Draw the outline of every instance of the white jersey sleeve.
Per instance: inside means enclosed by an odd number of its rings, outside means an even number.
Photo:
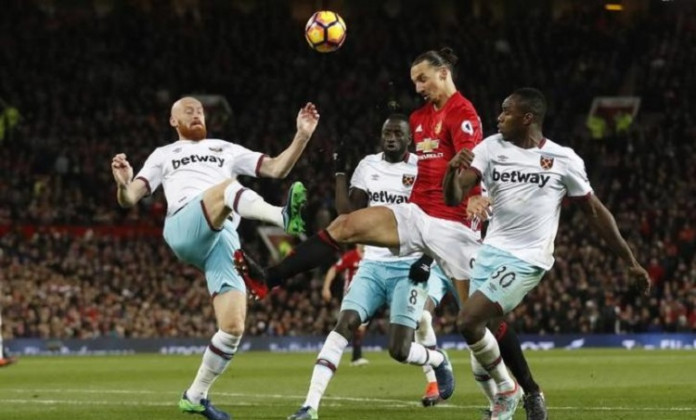
[[[365,161],[363,158],[359,163],[354,171],[350,181],[350,189],[355,188],[367,192],[368,188],[365,176],[366,168]]]
[[[491,143],[484,140],[473,148],[472,152],[474,153],[474,158],[470,166],[474,170],[478,173],[482,179],[489,168],[489,157],[488,144]]]
[[[225,150],[226,154],[231,158],[231,165],[230,163],[231,172],[236,175],[245,175],[257,177],[263,159],[267,156],[262,153],[253,151],[237,144],[229,143],[228,147]]]
[[[142,179],[146,184],[150,194],[151,194],[159,187],[162,182],[163,176],[163,163],[162,154],[160,148],[158,148],[152,152],[145,162],[143,166],[134,179]]]
[[[585,167],[584,161],[573,151],[571,150],[568,161],[567,171],[562,178],[567,190],[567,195],[570,197],[582,197],[594,192],[589,182]]]

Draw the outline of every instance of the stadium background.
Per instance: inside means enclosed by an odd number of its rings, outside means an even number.
[[[308,99],[317,103],[323,119],[305,154],[286,181],[243,180],[271,202],[282,203],[285,189],[293,179],[305,181],[311,194],[307,214],[311,232],[327,224],[334,214],[331,152],[339,140],[350,144],[351,162],[375,150],[388,99],[396,99],[406,113],[419,105],[407,69],[415,55],[428,49],[451,46],[459,56],[457,85],[479,110],[486,134],[493,134],[500,101],[516,86],[538,86],[548,97],[551,111],[544,132],[550,139],[573,147],[585,159],[592,183],[653,278],[654,290],[648,299],[631,292],[618,262],[586,228],[575,208],[566,206],[556,243],[556,266],[510,318],[521,333],[591,333],[696,332],[694,193],[696,121],[692,102],[696,94],[696,5],[687,1],[623,1],[623,12],[606,11],[604,1],[515,1],[369,2],[328,2],[327,7],[341,12],[348,25],[348,40],[340,51],[324,56],[310,50],[301,35],[305,19],[323,4],[309,1],[23,1],[3,1],[0,25],[0,214],[2,334],[7,343],[16,338],[59,339],[109,337],[208,337],[215,328],[212,309],[201,275],[177,262],[160,237],[165,205],[161,190],[131,211],[118,209],[109,163],[115,152],[126,152],[137,171],[152,149],[175,138],[167,122],[170,103],[181,95],[195,93],[223,96],[231,109],[209,111],[209,133],[273,155],[292,138],[295,110]],[[325,335],[333,326],[341,295],[326,305],[319,295],[323,271],[294,278],[287,289],[249,307],[247,336]],[[640,113],[626,124],[613,121],[591,132],[586,123],[593,98],[600,96],[636,96],[641,98]],[[240,230],[245,248],[262,260],[269,257],[253,222],[244,221]],[[437,313],[436,330],[445,334],[454,332],[454,311],[448,305]],[[383,315],[369,327],[375,336],[386,332]]]

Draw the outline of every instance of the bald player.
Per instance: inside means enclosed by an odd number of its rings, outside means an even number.
[[[133,170],[123,152],[113,157],[112,170],[117,186],[117,201],[123,207],[131,207],[162,184],[167,202],[167,215],[164,226],[164,239],[179,259],[195,266],[205,273],[208,290],[211,295],[218,328],[206,350],[196,377],[179,402],[179,408],[184,412],[200,414],[210,420],[230,420],[230,415],[211,405],[207,392],[214,381],[225,369],[236,352],[244,330],[247,305],[247,286],[233,266],[233,253],[241,247],[236,229],[240,216],[269,222],[284,227],[288,233],[301,233],[304,227],[299,212],[306,199],[304,187],[299,181],[291,186],[285,207],[271,206],[253,191],[245,188],[235,179],[239,175],[275,178],[285,178],[301,155],[318,124],[319,115],[313,103],[307,103],[297,114],[297,130],[290,145],[275,158],[223,140],[207,138],[205,115],[202,103],[191,97],[183,97],[173,104],[169,122],[179,135],[177,141],[160,147],[150,154],[137,176],[133,180]],[[253,285],[249,285],[250,292],[254,295]]]

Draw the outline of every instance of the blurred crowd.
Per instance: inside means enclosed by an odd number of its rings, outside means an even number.
[[[558,15],[530,12],[520,20],[499,20],[486,10],[468,11],[465,1],[445,15],[425,6],[416,16],[408,15],[409,1],[346,6],[349,39],[340,51],[324,56],[310,50],[302,37],[303,23],[291,4],[211,1],[189,8],[166,7],[171,2],[94,2],[103,8],[52,8],[49,2],[10,0],[0,15],[0,63],[0,107],[18,110],[18,123],[0,138],[0,295],[4,337],[96,337],[209,336],[215,328],[210,300],[199,272],[178,262],[157,233],[167,208],[161,190],[129,211],[118,208],[109,164],[113,154],[124,151],[137,171],[153,148],[175,139],[167,120],[171,102],[187,93],[222,94],[233,108],[227,118],[209,118],[208,133],[274,155],[292,139],[297,109],[309,99],[317,104],[323,118],[311,144],[286,181],[242,180],[273,203],[280,203],[291,180],[302,179],[311,191],[307,215],[311,232],[326,225],[334,214],[331,154],[337,141],[349,142],[352,162],[376,149],[380,124],[388,114],[387,102],[395,99],[406,113],[420,105],[407,73],[412,58],[426,50],[449,45],[459,54],[456,84],[479,110],[487,135],[493,132],[500,101],[515,87],[532,85],[545,91],[551,107],[544,134],[555,141],[573,147],[585,160],[596,193],[614,213],[621,230],[655,281],[650,297],[639,296],[628,285],[620,263],[587,229],[583,217],[570,203],[565,206],[556,243],[556,265],[510,317],[520,331],[531,333],[696,331],[695,186],[690,181],[696,177],[696,119],[691,105],[696,91],[696,12],[687,2],[656,7],[645,17],[626,19],[607,13],[591,1]],[[325,334],[333,327],[341,296],[326,304],[320,298],[322,270],[293,278],[286,289],[250,306],[247,335]],[[640,95],[642,110],[628,131],[608,130],[603,139],[592,140],[583,123],[595,95]],[[269,258],[252,222],[243,222],[239,230],[245,247],[262,259]],[[438,310],[436,326],[439,333],[455,333],[455,308],[451,301]],[[128,227],[128,235],[104,235],[99,226]],[[80,234],[51,230],[56,226],[94,227]],[[383,313],[370,327],[377,333],[386,331]]]

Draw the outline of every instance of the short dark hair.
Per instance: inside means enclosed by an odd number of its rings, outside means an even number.
[[[400,113],[392,113],[386,118],[385,123],[387,119],[388,120],[397,120],[409,124],[409,117],[404,114]]]
[[[535,88],[527,87],[517,89],[511,94],[519,100],[517,102],[521,109],[526,113],[532,113],[538,118],[539,122],[543,122],[547,111],[547,102],[545,97],[541,91]]]
[[[445,66],[453,73],[454,67],[458,60],[458,58],[450,47],[444,47],[438,51],[432,50],[427,51],[421,54],[414,59],[410,67],[412,67],[424,61],[428,61],[432,65],[438,67]]]

